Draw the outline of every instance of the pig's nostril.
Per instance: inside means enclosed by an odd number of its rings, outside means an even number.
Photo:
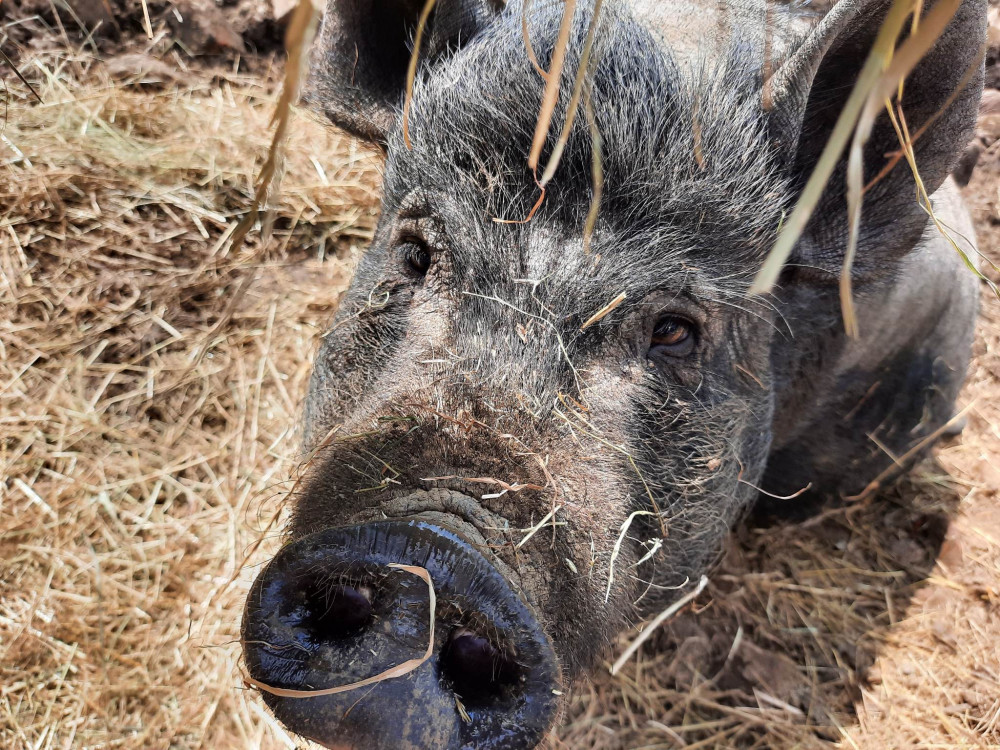
[[[493,681],[495,668],[499,659],[498,652],[488,639],[464,628],[459,628],[450,636],[445,661],[452,678],[461,678],[465,681],[484,682]]]
[[[326,593],[326,597],[315,602],[311,623],[317,633],[335,638],[340,638],[355,634],[368,625],[372,617],[371,589],[365,586],[335,585]]]
[[[372,620],[373,607],[372,602],[373,593],[371,587],[365,584],[343,582],[334,584],[328,577],[318,576],[304,580],[300,578],[295,593],[285,603],[282,614],[284,620],[289,624],[304,630],[313,642],[337,640],[357,634],[366,628]]]
[[[458,627],[451,633],[442,651],[441,662],[442,670],[452,682],[457,692],[464,697],[471,698],[480,697],[497,691],[501,684],[511,681],[515,666],[488,638],[464,627]]]

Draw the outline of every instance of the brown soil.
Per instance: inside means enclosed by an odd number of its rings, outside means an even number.
[[[7,121],[0,140],[0,748],[286,748],[306,746],[286,734],[242,681],[237,638],[248,583],[277,546],[285,493],[299,461],[297,424],[312,354],[374,224],[378,160],[306,116],[295,117],[281,192],[244,249],[231,253],[227,241],[245,211],[266,145],[275,89],[270,57],[223,47],[195,60],[177,43],[168,3],[151,3],[153,40],[144,39],[141,3],[114,5],[117,28],[89,42],[46,3],[0,3],[0,44],[37,87],[45,103],[37,105],[7,70]],[[871,502],[831,511],[805,524],[741,529],[697,605],[673,619],[614,679],[603,669],[577,687],[553,745],[566,748],[811,747],[836,743],[848,748],[997,746],[1000,733],[1000,304],[984,295],[974,363],[961,401],[971,405],[967,429],[906,479]],[[1000,115],[984,114],[977,142],[981,154],[966,193],[984,254],[1000,264]],[[244,0],[220,9],[247,49],[273,47],[280,26],[260,4]],[[1000,85],[996,47],[988,57],[992,86]],[[247,274],[256,279],[243,298],[234,295]]]

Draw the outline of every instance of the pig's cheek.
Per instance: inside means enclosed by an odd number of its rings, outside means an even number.
[[[415,297],[408,314],[408,325],[403,339],[400,344],[398,356],[402,361],[398,366],[413,373],[418,380],[424,376],[431,377],[433,369],[417,364],[423,360],[440,359],[444,350],[450,347],[451,343],[450,331],[453,324],[448,306],[437,296],[431,296],[423,291]],[[415,381],[411,387],[417,387]]]
[[[559,560],[549,556],[536,558],[530,563],[536,568],[543,566],[547,574],[535,577],[534,583],[545,587],[544,594],[536,598],[546,631],[553,643],[567,677],[574,678],[592,669],[613,647],[618,633],[630,626],[631,603],[637,597],[632,595],[633,585],[626,574],[629,561],[636,557],[623,552],[617,562],[610,601],[606,604],[607,569],[597,565],[591,574],[591,557],[588,533],[578,534],[581,543],[559,549]],[[573,569],[566,564],[567,559],[573,563]],[[594,552],[600,558],[600,550]]]
[[[454,276],[451,272],[450,265],[446,260],[439,260],[426,277],[421,296],[425,301],[443,313],[443,308],[453,309],[459,302],[463,295],[455,281]]]

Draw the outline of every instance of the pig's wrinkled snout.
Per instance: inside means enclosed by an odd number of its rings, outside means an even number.
[[[423,567],[430,573],[436,595],[434,640],[431,657],[411,672],[341,693],[304,697],[281,696],[262,690],[265,700],[285,726],[330,748],[530,748],[536,745],[553,722],[561,679],[554,651],[526,602],[481,553],[457,534],[422,520],[381,522],[323,530],[285,546],[257,578],[248,597],[242,632],[245,660],[250,675],[261,684],[282,690],[317,691],[364,680],[425,655],[430,637],[430,593],[423,579],[391,564]]]

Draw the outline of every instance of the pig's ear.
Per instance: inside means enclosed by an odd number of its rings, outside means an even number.
[[[774,131],[785,153],[791,155],[791,175],[800,189],[809,177],[852,90],[889,8],[889,0],[841,0],[770,80]],[[964,0],[939,41],[906,79],[902,107],[911,136],[920,133],[914,145],[917,166],[929,194],[941,185],[972,136],[983,80],[981,46],[985,38],[987,0]],[[914,178],[904,158],[865,194],[855,272],[860,279],[885,267],[885,261],[900,257],[912,247],[926,223],[926,216],[917,205]],[[797,263],[839,273],[848,230],[845,190],[846,153],[830,180],[797,251]],[[883,108],[864,153],[866,185],[882,171],[892,153],[901,148],[892,124]]]
[[[426,0],[328,0],[317,42],[305,98],[306,103],[346,130],[363,138],[382,144],[393,127],[403,98],[414,34]],[[425,63],[467,41],[483,28],[503,5],[503,0],[437,0],[424,31],[420,59]]]

